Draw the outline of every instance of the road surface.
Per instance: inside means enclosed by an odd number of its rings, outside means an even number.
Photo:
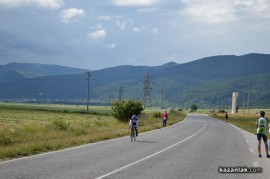
[[[140,134],[136,142],[131,143],[129,137],[124,137],[117,139],[82,146],[59,151],[24,158],[1,162],[0,165],[0,179],[66,179],[123,178],[156,178],[161,179],[168,178],[177,179],[181,178],[186,179],[215,179],[224,178],[263,179],[270,178],[270,159],[266,159],[264,150],[262,150],[263,158],[257,158],[256,141],[256,136],[216,119],[211,118],[206,115],[190,114],[185,120],[175,125],[150,132]],[[219,167],[260,167],[264,170],[260,173],[219,173]]]

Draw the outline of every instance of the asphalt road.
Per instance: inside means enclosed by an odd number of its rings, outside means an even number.
[[[121,178],[157,178],[210,179],[228,178],[259,179],[265,179],[270,178],[270,159],[265,158],[265,153],[263,152],[263,158],[258,158],[256,148],[256,136],[247,132],[241,130],[231,125],[204,115],[198,115],[194,114],[188,116],[184,121],[175,125],[150,132],[140,134],[136,142],[131,143],[129,137],[112,140],[44,154],[2,162],[0,164],[0,179],[56,179]],[[264,171],[260,173],[219,173],[219,166],[224,167],[261,167]]]

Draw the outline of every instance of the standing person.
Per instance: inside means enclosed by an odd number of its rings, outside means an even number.
[[[166,127],[167,122],[168,118],[168,116],[167,111],[163,111],[165,112],[162,114],[163,123],[163,127]]]
[[[131,135],[132,133],[132,127],[135,126],[136,136],[138,136],[138,130],[139,120],[135,114],[133,115],[132,116],[129,123],[129,128],[131,128]]]
[[[263,138],[264,143],[267,156],[267,158],[270,158],[270,155],[268,153],[268,148],[266,132],[266,125],[268,120],[263,116],[265,116],[265,112],[263,111],[260,112],[260,117],[256,122],[257,127],[257,131],[258,147],[258,151],[259,155],[257,156],[262,157],[261,154],[261,138]]]
[[[227,111],[225,116],[226,124],[228,120],[228,115]]]

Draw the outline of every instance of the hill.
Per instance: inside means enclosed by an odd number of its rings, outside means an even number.
[[[77,74],[85,72],[85,70],[74,68],[61,66],[57,65],[41,64],[21,63],[11,63],[4,65],[0,65],[1,76],[6,74],[7,73],[16,73],[23,77],[27,78],[31,78],[45,76],[50,76],[68,74]]]
[[[95,102],[101,101],[110,102],[119,98],[119,87],[124,87],[124,92],[123,99],[131,98],[141,100],[143,95],[142,89],[143,77],[148,71],[151,75],[152,89],[151,95],[152,103],[155,107],[159,105],[161,90],[163,90],[164,106],[190,106],[190,104],[195,103],[202,107],[220,107],[224,108],[229,106],[232,92],[237,91],[240,93],[239,100],[239,105],[242,105],[243,101],[247,104],[247,101],[253,107],[270,107],[270,55],[264,54],[249,54],[241,56],[234,56],[232,55],[208,57],[184,64],[179,64],[172,62],[159,66],[152,67],[144,66],[128,66],[128,65],[102,69],[91,72],[90,83],[90,98]],[[3,80],[0,72],[0,99],[5,100],[20,100],[24,99],[45,100],[62,100],[81,101],[86,99],[87,86],[84,73],[78,74],[58,74],[53,76],[45,73],[35,68],[33,71],[41,76],[34,78],[18,72],[20,68],[16,71],[17,77],[11,81]],[[78,73],[84,71],[78,69]]]

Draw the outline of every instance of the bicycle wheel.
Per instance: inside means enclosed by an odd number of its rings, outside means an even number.
[[[136,130],[134,126],[133,131],[133,141],[136,141]]]
[[[131,142],[133,142],[133,126],[131,129],[131,133],[130,138],[131,136]]]
[[[131,142],[136,141],[136,134],[135,127],[132,127],[131,134]]]

